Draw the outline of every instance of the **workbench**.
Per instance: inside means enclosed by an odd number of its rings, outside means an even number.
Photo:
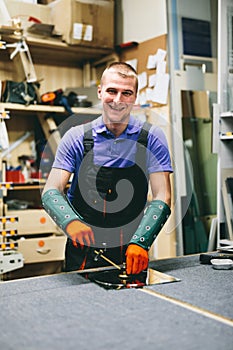
[[[0,327],[1,331],[0,346],[1,350],[39,350],[44,349],[53,350],[88,350],[92,349],[99,350],[137,349],[152,350],[189,350],[194,349],[233,350],[233,270],[215,270],[211,265],[201,264],[197,255],[152,261],[150,267],[180,279],[180,282],[153,285],[140,288],[135,288],[116,290],[112,289],[107,290],[97,284],[86,279],[76,272],[66,273],[8,281],[0,283],[0,304],[1,310]]]

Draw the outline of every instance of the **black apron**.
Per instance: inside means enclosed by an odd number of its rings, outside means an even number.
[[[92,135],[92,130],[89,124],[84,125],[84,157],[79,170],[79,179],[74,194],[74,199],[72,203],[74,207],[84,219],[85,222],[92,227],[95,237],[95,246],[91,247],[77,248],[73,246],[72,241],[68,238],[66,246],[66,271],[77,269],[81,267],[90,268],[100,266],[106,266],[106,261],[100,258],[96,262],[94,250],[104,249],[105,255],[119,265],[124,261],[125,253],[128,244],[132,236],[136,230],[141,220],[147,200],[148,186],[148,179],[146,169],[146,152],[148,131],[151,125],[145,122],[137,141],[137,150],[135,162],[132,166],[121,168],[108,167],[95,165],[93,161],[93,147],[94,143]]]

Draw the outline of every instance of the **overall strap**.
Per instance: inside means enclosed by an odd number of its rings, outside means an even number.
[[[146,158],[146,153],[148,142],[148,134],[150,129],[152,125],[146,122],[143,125],[138,138],[137,143],[136,163],[138,165],[143,169],[146,171],[146,167],[147,161],[146,162],[147,156]]]
[[[148,134],[150,129],[152,125],[153,124],[147,123],[149,122],[145,122],[143,125],[137,141],[140,144],[146,148],[147,148],[148,138]]]
[[[90,122],[85,124],[84,125],[84,139],[83,137],[84,152],[83,156],[85,157],[85,156],[93,147],[94,146],[94,142],[92,132],[92,123]]]

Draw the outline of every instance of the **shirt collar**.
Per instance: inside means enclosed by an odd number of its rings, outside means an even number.
[[[138,120],[136,119],[131,115],[129,121],[128,125],[124,133],[131,134],[137,133],[141,128],[141,126]],[[103,133],[107,133],[109,132],[106,126],[103,122],[102,116],[101,116],[95,121],[94,125],[95,131],[100,134]]]

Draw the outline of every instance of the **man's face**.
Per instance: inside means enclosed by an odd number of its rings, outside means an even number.
[[[103,108],[103,112],[104,122],[119,123],[125,122],[128,119],[133,106],[135,102],[137,93],[136,88],[136,77],[132,76],[120,76],[117,72],[113,71],[108,71],[105,75],[101,86],[98,87],[98,97],[102,100]]]

